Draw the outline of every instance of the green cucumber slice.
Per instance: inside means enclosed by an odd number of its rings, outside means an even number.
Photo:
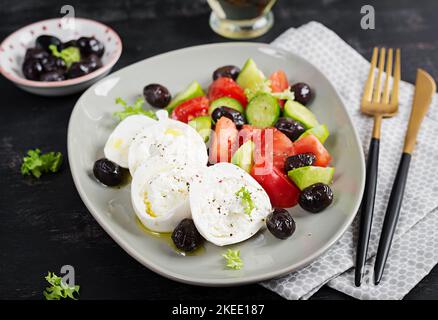
[[[188,126],[189,125],[195,129],[200,135],[203,138],[204,142],[208,142],[208,141],[210,137],[211,129],[211,120],[210,116],[201,116],[195,118],[188,122]]]
[[[228,97],[222,97],[211,102],[208,112],[211,115],[216,108],[225,106],[233,109],[238,111],[243,114],[244,113],[244,109],[240,103],[240,102],[235,99]]]
[[[254,160],[254,156],[253,156],[255,145],[253,141],[249,140],[240,146],[239,148],[234,154],[231,160],[232,164],[234,164],[238,166],[244,170],[249,173],[251,170]]]
[[[265,79],[264,75],[257,67],[253,59],[250,58],[245,62],[244,66],[239,74],[238,78],[236,80],[237,84],[238,84],[245,89],[252,89],[261,88]]]
[[[185,90],[179,93],[174,97],[166,108],[169,113],[171,113],[175,108],[175,107],[184,102],[190,99],[201,96],[205,96],[205,94],[201,86],[197,81],[193,81]]]
[[[304,125],[306,129],[310,129],[319,125],[319,123],[314,114],[307,108],[303,105],[296,101],[288,100],[284,107],[284,116],[291,118],[300,122]]]
[[[313,135],[318,138],[318,139],[323,145],[329,135],[329,131],[326,125],[324,124],[322,124],[307,130],[298,138],[298,140],[304,137],[309,135]]]
[[[300,190],[303,190],[308,187],[316,183],[323,183],[328,185],[332,182],[334,173],[334,167],[327,167],[307,166],[291,170],[288,173],[289,178],[295,183]]]
[[[246,108],[246,115],[248,123],[256,127],[261,128],[270,127],[274,126],[280,115],[280,107],[276,98],[267,93],[259,93],[249,102]]]

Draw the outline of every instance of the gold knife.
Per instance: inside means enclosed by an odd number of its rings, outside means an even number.
[[[381,281],[385,265],[390,249],[401,207],[412,153],[415,146],[417,137],[422,121],[428,110],[433,96],[436,91],[436,84],[432,77],[424,70],[418,68],[416,78],[414,98],[404,145],[403,153],[401,158],[396,176],[391,192],[387,208],[383,225],[374,267],[374,281],[376,285]]]

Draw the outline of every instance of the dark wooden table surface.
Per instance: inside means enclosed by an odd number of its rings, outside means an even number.
[[[58,174],[44,176],[39,180],[21,177],[20,170],[21,158],[28,149],[38,147],[47,150],[58,150],[67,155],[66,144],[67,126],[71,111],[80,94],[59,98],[45,98],[25,93],[0,76],[0,299],[41,299],[45,283],[44,276],[48,270],[59,272],[61,265],[69,264],[75,266],[77,281],[81,286],[81,299],[202,299],[207,298],[234,299],[281,299],[280,297],[256,284],[233,288],[203,288],[173,282],[151,272],[128,255],[104,232],[84,206],[74,186],[67,160]],[[415,76],[415,68],[422,67],[438,77],[438,18],[438,2],[434,0],[364,1],[338,0],[279,0],[274,10],[276,22],[272,30],[256,41],[270,42],[290,27],[296,27],[312,20],[320,21],[335,31],[358,51],[369,58],[371,46],[382,45],[403,48],[403,79],[412,82]],[[100,20],[114,28],[122,36],[124,47],[123,54],[114,69],[118,69],[137,61],[174,49],[206,43],[227,41],[211,31],[208,25],[210,9],[203,0],[106,1],[89,1],[69,1],[74,7],[78,16]],[[38,20],[59,16],[59,9],[66,1],[32,1],[0,0],[0,40],[22,26]],[[438,266],[407,295],[408,299],[438,298]],[[360,7],[365,4],[374,4],[376,12],[376,29],[365,31],[360,28]],[[324,286],[312,299],[348,299],[349,297]]]

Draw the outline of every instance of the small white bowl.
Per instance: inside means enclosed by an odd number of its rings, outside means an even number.
[[[97,21],[81,18],[55,18],[34,23],[24,27],[16,31],[7,37],[0,45],[0,73],[20,88],[24,90],[38,95],[49,96],[59,96],[66,95],[78,92],[87,88],[108,74],[113,66],[118,60],[122,52],[122,43],[118,34],[111,28]],[[22,70],[22,65],[27,48],[34,47],[36,38],[43,34],[54,35],[64,42],[84,36],[88,37],[93,36],[104,44],[105,50],[102,60],[103,66],[95,71],[81,77],[61,81],[51,82],[35,81],[26,79],[23,75]]]

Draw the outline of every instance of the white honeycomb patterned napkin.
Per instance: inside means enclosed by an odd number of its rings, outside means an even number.
[[[372,274],[374,259],[370,258],[367,263],[365,278],[360,288],[354,287],[354,264],[358,218],[342,237],[329,251],[305,268],[278,279],[263,282],[262,285],[288,299],[307,299],[324,284],[357,298],[362,299],[401,299],[431,270],[438,261],[438,209],[438,163],[438,110],[437,101],[436,97],[422,125],[411,164],[403,203],[397,229],[382,281],[379,286],[374,286]],[[369,62],[333,32],[318,22],[311,22],[296,29],[289,29],[272,43],[275,46],[302,56],[319,68],[330,80],[340,94],[351,116],[362,142],[364,153],[368,152],[373,120],[360,114],[359,105],[362,90],[369,71]],[[414,85],[401,81],[399,114],[391,119],[385,119],[382,124],[378,181],[373,224],[368,253],[370,257],[375,255],[388,199],[401,154],[414,91]]]

